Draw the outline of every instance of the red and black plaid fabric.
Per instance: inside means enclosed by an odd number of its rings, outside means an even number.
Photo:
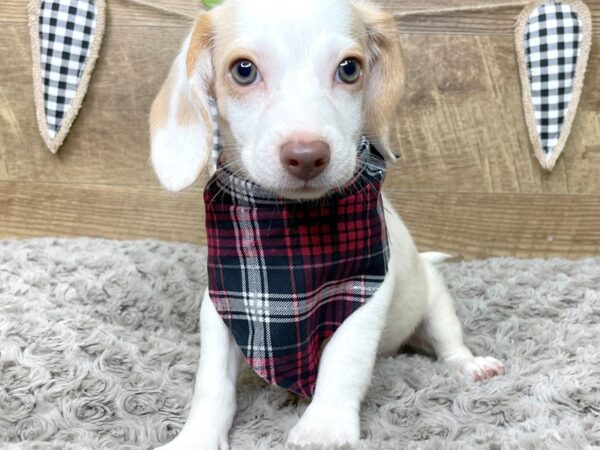
[[[221,166],[205,188],[206,226],[208,242],[208,263],[209,295],[218,312],[229,328],[251,367],[264,379],[303,397],[311,397],[314,390],[322,345],[352,313],[371,298],[386,276],[389,253],[381,194],[381,185],[385,175],[385,163],[364,137],[359,147],[358,169],[349,185],[328,197],[317,201],[295,201],[279,198],[250,182],[236,177]]]

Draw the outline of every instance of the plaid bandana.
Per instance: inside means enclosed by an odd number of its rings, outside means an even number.
[[[296,201],[279,198],[255,184],[237,177],[222,166],[211,179],[204,192],[208,246],[209,295],[222,319],[231,330],[248,363],[259,376],[300,396],[311,397],[315,386],[321,350],[324,343],[351,314],[370,299],[384,280],[389,253],[381,194],[381,186],[385,173],[385,162],[363,137],[358,150],[358,168],[349,184],[326,198],[315,201]]]

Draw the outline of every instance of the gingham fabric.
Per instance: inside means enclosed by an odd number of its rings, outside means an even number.
[[[371,298],[384,280],[389,256],[388,244],[380,189],[385,173],[385,162],[363,138],[358,151],[359,167],[349,185],[327,198],[316,201],[292,201],[279,198],[248,181],[240,179],[221,166],[205,188],[206,228],[208,243],[208,265],[209,295],[219,314],[229,328],[249,364],[259,376],[300,396],[311,397],[314,390],[322,345],[351,314]]]
[[[54,137],[60,128],[76,93],[92,43],[96,24],[96,7],[93,0],[42,0],[40,10],[39,21],[40,57],[44,96],[45,113],[49,136]]]
[[[217,163],[222,147],[220,136],[218,121],[218,108],[216,102],[214,98],[210,97],[209,102],[209,108],[211,120],[212,130],[213,143],[210,161],[209,169],[211,175],[214,174],[217,168]]]
[[[550,154],[556,147],[569,104],[574,84],[576,66],[582,39],[582,24],[577,14],[568,3],[548,2],[535,9],[529,17],[526,28],[525,45],[533,105],[542,149],[545,154]]]

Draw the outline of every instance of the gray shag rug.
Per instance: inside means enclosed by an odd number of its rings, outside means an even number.
[[[201,295],[206,283],[204,263],[206,249],[190,245],[153,242],[122,242],[87,239],[67,240],[41,239],[25,241],[0,241],[0,448],[41,449],[146,449],[171,440],[183,424],[188,412],[199,352],[198,319]],[[362,411],[362,439],[359,449],[463,448],[578,449],[600,447],[600,258],[577,261],[494,259],[488,261],[444,264],[440,267],[456,299],[456,306],[463,323],[468,344],[476,354],[497,356],[506,363],[508,374],[483,383],[468,382],[427,355],[405,354],[379,360]],[[241,377],[238,394],[239,409],[230,438],[234,449],[282,448],[285,435],[306,408],[307,403],[258,380],[247,368]]]

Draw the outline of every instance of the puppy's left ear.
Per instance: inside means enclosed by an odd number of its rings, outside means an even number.
[[[396,160],[397,156],[391,151],[389,139],[390,123],[394,116],[402,91],[404,83],[404,67],[399,35],[393,16],[381,10],[369,2],[361,0],[354,0],[353,4],[359,18],[363,23],[367,37],[368,63],[367,79],[365,94],[365,131],[369,137],[376,137],[376,145],[379,151],[389,160]]]

